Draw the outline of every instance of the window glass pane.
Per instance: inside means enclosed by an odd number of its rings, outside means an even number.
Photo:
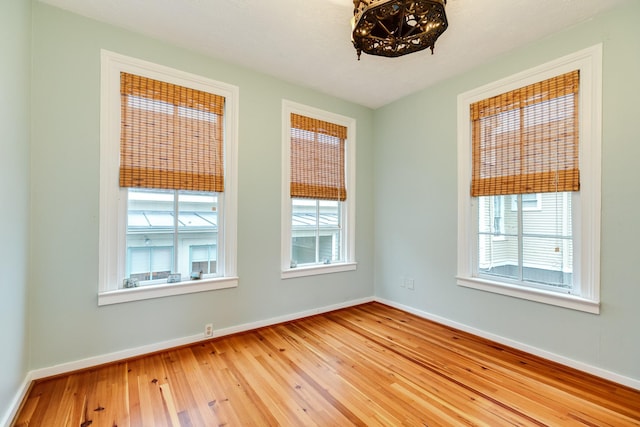
[[[523,280],[539,284],[549,285],[554,287],[571,288],[572,284],[572,257],[568,256],[572,251],[572,244],[571,239],[563,239],[532,237],[523,237]]]
[[[511,279],[525,285],[570,288],[572,284],[573,243],[571,217],[571,192],[478,197],[478,274],[496,276]],[[533,203],[538,209],[527,209],[524,204],[528,202]],[[504,204],[512,205],[513,209],[504,211]],[[522,214],[518,213],[522,205]]]
[[[520,194],[523,211],[537,209],[541,209],[541,198],[544,194],[535,193],[531,193],[527,194]],[[518,195],[514,195],[510,197],[511,203],[511,210],[518,210]],[[550,193],[545,193],[546,194]]]
[[[129,277],[142,281],[166,278],[173,270],[174,223],[175,219],[174,210],[174,192],[170,190],[131,189],[128,192],[127,228],[126,241],[128,257],[126,268]]]
[[[550,285],[556,287],[572,287],[572,256],[573,250],[571,214],[571,193],[547,193],[537,194],[541,209],[535,210],[525,210],[524,205],[525,201],[523,196],[523,280]]]
[[[192,246],[191,249],[192,250],[191,259],[194,261],[199,261],[208,260],[209,254],[209,247],[207,246]]]
[[[196,273],[200,272],[204,274],[212,274],[216,272],[217,260],[217,253],[215,245],[206,245],[204,246],[191,246],[191,272]]]
[[[513,236],[517,236],[519,232],[518,218],[517,205],[518,195],[503,195],[505,206],[515,205],[516,209],[513,210],[509,209],[504,209],[504,233]]]
[[[216,274],[217,246],[217,222],[218,194],[182,191],[139,189],[129,188],[128,193],[127,233],[126,240],[128,253],[126,269],[128,276],[143,281],[165,279],[172,273],[179,273],[182,280],[188,280],[193,270],[190,247],[195,246],[204,253],[197,255],[196,261],[204,262],[203,274]]]
[[[572,233],[571,222],[571,193],[546,193],[538,194],[540,202],[540,209],[528,210],[524,207],[525,201],[523,197],[523,211],[522,215],[523,221],[523,234],[530,234],[552,236],[564,236],[571,237]]]
[[[319,200],[319,226],[323,228],[331,228],[340,227],[340,208],[341,202],[335,201],[323,200]]]
[[[218,234],[218,194],[214,193],[181,191],[179,194],[178,241],[183,253],[179,260],[180,267],[183,277],[190,277],[192,272],[201,271],[205,274],[217,274],[216,263],[209,262],[217,260]],[[194,269],[193,261],[205,262],[198,266]]]
[[[342,202],[336,201],[329,201],[321,200],[319,203],[319,246],[319,260],[316,262],[326,263],[344,261],[344,257],[341,251],[342,245],[342,233],[341,214]]]
[[[179,225],[180,231],[188,231],[199,230],[203,231],[216,229],[217,225],[217,196],[213,193],[205,193],[179,192]]]
[[[531,194],[521,194],[522,202],[522,207],[523,211],[535,209],[540,209],[540,202],[543,194],[533,193]],[[516,199],[516,197],[513,198]]]
[[[292,199],[292,228],[294,232],[297,230],[312,230],[316,228],[317,220],[317,201],[308,199]]]
[[[479,256],[478,263],[479,273],[482,275],[489,275],[502,277],[515,280],[519,280],[518,250],[518,241],[517,237],[506,237],[503,239],[494,239],[492,234],[480,234],[478,241],[478,252]]]
[[[173,252],[171,247],[165,247],[161,248],[150,248],[151,258],[151,272],[170,272],[172,269],[172,264]]]
[[[478,228],[480,233],[492,233],[492,219],[491,204],[492,196],[482,196],[478,198]]]
[[[129,261],[130,271],[132,275],[135,274],[150,273],[150,252],[149,248],[142,247],[144,248],[132,248],[128,251],[129,255]]]
[[[302,232],[294,232],[294,236],[292,238],[292,266],[303,264],[314,263],[316,262],[316,236],[301,236]]]
[[[341,216],[342,202],[325,200],[299,199],[292,199],[292,246],[291,263],[293,267],[302,264],[327,264],[345,260],[341,249],[342,237]]]
[[[292,199],[292,249],[291,262],[293,266],[303,264],[316,263],[317,256],[316,243],[318,220],[318,201],[309,199]]]
[[[333,239],[331,235],[327,236],[319,236],[319,262],[327,263],[334,262],[338,258],[333,250]]]
[[[192,273],[212,274],[216,272],[217,262],[215,261],[206,262],[205,260],[200,262],[192,262],[192,266],[191,269]]]
[[[478,224],[479,233],[489,233],[495,236],[503,235],[508,232],[506,230],[506,225],[508,221],[513,221],[513,217],[505,213],[504,205],[509,202],[511,196],[483,196],[478,198],[479,207]]]

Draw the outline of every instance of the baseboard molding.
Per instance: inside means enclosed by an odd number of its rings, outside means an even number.
[[[214,331],[213,337],[205,337],[201,334],[194,335],[124,350],[33,370],[27,373],[24,382],[9,408],[9,412],[0,421],[0,427],[8,427],[17,413],[21,403],[25,397],[31,383],[36,380],[63,374],[104,364],[178,347],[216,338],[278,324],[340,309],[375,301],[373,297],[366,297],[326,306],[239,325]]]
[[[0,418],[0,427],[9,427],[12,422],[14,418],[17,414],[21,404],[26,396],[29,390],[32,380],[31,374],[28,372],[23,381],[9,405],[8,411],[4,416]]]
[[[440,316],[436,315],[385,299],[376,297],[374,301],[378,302],[435,322],[464,331],[469,333],[528,353],[588,373],[635,389],[640,390],[640,380],[631,378],[575,360],[553,353],[519,342],[472,327],[468,325],[456,322]]]
[[[33,370],[29,373],[31,380],[35,380],[93,367],[104,364],[178,347],[233,334],[290,321],[365,303],[374,301],[374,297],[367,297],[313,309],[243,324],[223,329],[215,330],[212,337],[205,337],[201,334],[194,335],[161,342],[87,358],[57,365]]]
[[[331,305],[235,326],[214,331],[213,339],[299,319],[374,301],[399,309],[423,318],[470,333],[579,370],[635,389],[640,390],[640,381],[580,362],[497,335],[392,301],[376,297],[368,297]],[[29,389],[32,381],[44,378],[67,373],[121,360],[208,340],[202,334],[198,334],[101,355],[30,371],[26,376],[9,407],[9,411],[0,420],[0,427],[9,427]]]

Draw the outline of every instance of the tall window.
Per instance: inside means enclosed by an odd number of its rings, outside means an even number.
[[[217,82],[103,51],[103,133],[101,143],[101,242],[99,303],[103,304],[236,286],[235,269],[235,127],[237,89]],[[207,248],[207,257],[194,262],[193,255],[202,252],[202,247]]]
[[[287,170],[283,172],[283,277],[287,277],[354,269],[354,231],[353,220],[355,213],[354,195],[355,191],[355,122],[351,119],[285,101],[283,105],[283,162]]]
[[[599,171],[599,102],[600,48],[592,48],[531,71],[462,95],[459,99],[459,176],[459,284],[466,286],[598,313],[599,289]]]

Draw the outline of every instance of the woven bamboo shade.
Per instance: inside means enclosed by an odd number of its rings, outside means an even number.
[[[345,185],[345,141],[347,137],[347,127],[320,120],[291,113],[291,178],[290,187],[291,197],[346,201],[347,196]]]
[[[223,143],[223,123],[224,97],[201,91],[122,72],[121,77],[121,138],[120,161],[120,186],[215,192],[222,192],[224,188]]]
[[[551,192],[578,191],[580,187],[578,155],[578,140],[579,136],[578,113],[579,70],[559,76],[474,103],[470,109],[472,125],[472,175],[471,196],[482,196]]]

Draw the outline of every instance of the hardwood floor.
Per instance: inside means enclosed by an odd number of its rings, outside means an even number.
[[[423,319],[377,303],[370,303],[333,312],[66,375],[38,381],[33,385],[14,422],[15,426],[278,426],[349,426],[532,425],[640,426],[640,391],[633,390]]]

